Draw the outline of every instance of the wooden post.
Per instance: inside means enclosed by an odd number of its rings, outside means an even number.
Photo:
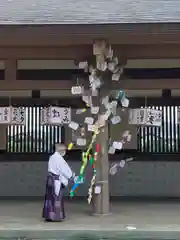
[[[100,144],[100,153],[97,160],[97,172],[96,183],[93,190],[94,191],[96,187],[100,186],[101,190],[100,194],[96,194],[93,191],[93,200],[92,204],[93,208],[93,215],[102,215],[109,214],[109,168],[108,149],[108,141],[109,137],[108,130],[108,124],[106,124],[105,127],[101,128],[96,143]]]
[[[104,215],[109,214],[109,162],[108,152],[109,134],[109,130],[108,123],[107,120],[105,126],[100,128],[100,132],[97,137],[96,143],[99,144],[100,148],[100,152],[98,156],[96,167],[97,172],[96,181],[93,191],[93,205],[92,203],[93,209],[93,215]],[[95,100],[97,105],[101,108],[100,109],[99,115],[103,114],[105,109],[101,102],[102,98],[109,94],[109,90],[108,92],[107,89],[103,88],[102,90],[99,90],[99,97]],[[99,186],[101,189],[100,195],[95,193],[95,188]]]

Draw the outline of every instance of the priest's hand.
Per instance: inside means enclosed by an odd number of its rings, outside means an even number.
[[[75,176],[74,179],[74,183],[81,184],[84,182],[84,178],[79,176]]]

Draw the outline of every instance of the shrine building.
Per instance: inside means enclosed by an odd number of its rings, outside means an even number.
[[[121,174],[110,178],[110,191],[112,196],[119,197],[180,197],[180,190],[177,184],[180,173],[179,153],[180,149],[180,130],[178,114],[180,103],[180,9],[176,8],[175,0],[171,0],[171,8],[165,0],[162,8],[158,7],[163,1],[156,0],[153,4],[149,4],[149,0],[133,3],[135,1],[100,1],[96,0],[88,1],[61,1],[45,1],[44,6],[34,0],[28,1],[11,1],[1,0],[0,11],[0,107],[24,107],[26,115],[25,125],[14,125],[0,123],[0,197],[42,197],[44,193],[44,183],[47,170],[47,162],[56,142],[67,142],[67,128],[59,126],[41,125],[40,112],[43,107],[54,106],[70,107],[74,109],[85,106],[81,98],[71,95],[71,86],[78,84],[77,78],[83,78],[84,71],[78,68],[78,62],[89,59],[92,55],[93,44],[95,40],[102,39],[111,44],[116,55],[124,66],[124,72],[122,78],[119,82],[119,88],[124,90],[130,102],[130,108],[152,107],[163,111],[163,122],[161,127],[141,127],[134,130],[136,141],[129,147],[111,157],[109,161],[119,161],[127,156],[135,159]],[[78,171],[81,159],[79,149],[73,149],[68,156],[68,161],[74,170]],[[86,190],[81,188],[77,195],[81,197],[87,194]],[[111,134],[118,133],[119,129],[113,128]],[[130,127],[126,122],[126,128]]]

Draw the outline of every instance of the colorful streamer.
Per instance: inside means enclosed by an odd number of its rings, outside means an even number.
[[[78,177],[78,178],[81,182],[82,178],[84,178],[84,172],[87,165],[88,159],[89,154],[91,149],[92,149],[92,146],[95,141],[97,136],[99,133],[99,131],[96,131],[93,135],[90,143],[88,147],[87,151],[82,153],[82,164],[80,169],[80,173]],[[73,197],[74,195],[74,193],[76,189],[79,185],[78,181],[75,183],[74,183],[70,191],[70,197]]]
[[[101,145],[97,144],[96,145],[94,156],[93,161],[91,161],[93,169],[93,175],[92,177],[90,186],[88,190],[88,202],[90,205],[92,198],[93,186],[94,186],[96,179],[96,167],[97,157],[100,151],[100,146]]]

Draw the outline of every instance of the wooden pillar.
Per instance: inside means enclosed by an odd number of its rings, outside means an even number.
[[[101,128],[96,142],[100,145],[100,152],[99,156],[97,160],[97,170],[96,183],[94,188],[94,192],[96,187],[100,187],[101,191],[100,194],[93,193],[93,204],[92,202],[93,208],[93,215],[104,215],[109,214],[109,167],[108,148],[109,133],[108,132],[108,124],[106,124],[105,127]]]
[[[108,121],[107,120],[105,126],[100,128],[100,132],[97,137],[96,143],[99,144],[100,148],[100,152],[97,159],[96,168],[97,172],[95,185],[93,191],[93,204],[92,202],[93,210],[93,215],[104,215],[109,214],[109,204],[110,206],[109,199],[109,161],[108,150],[109,136],[109,132]],[[95,106],[100,106],[99,115],[104,114],[105,109],[101,102],[102,98],[109,95],[109,91],[102,89],[103,90],[99,90],[99,94],[98,98],[94,99],[95,103],[94,107]],[[100,187],[101,190],[99,194],[96,194],[95,189]]]

